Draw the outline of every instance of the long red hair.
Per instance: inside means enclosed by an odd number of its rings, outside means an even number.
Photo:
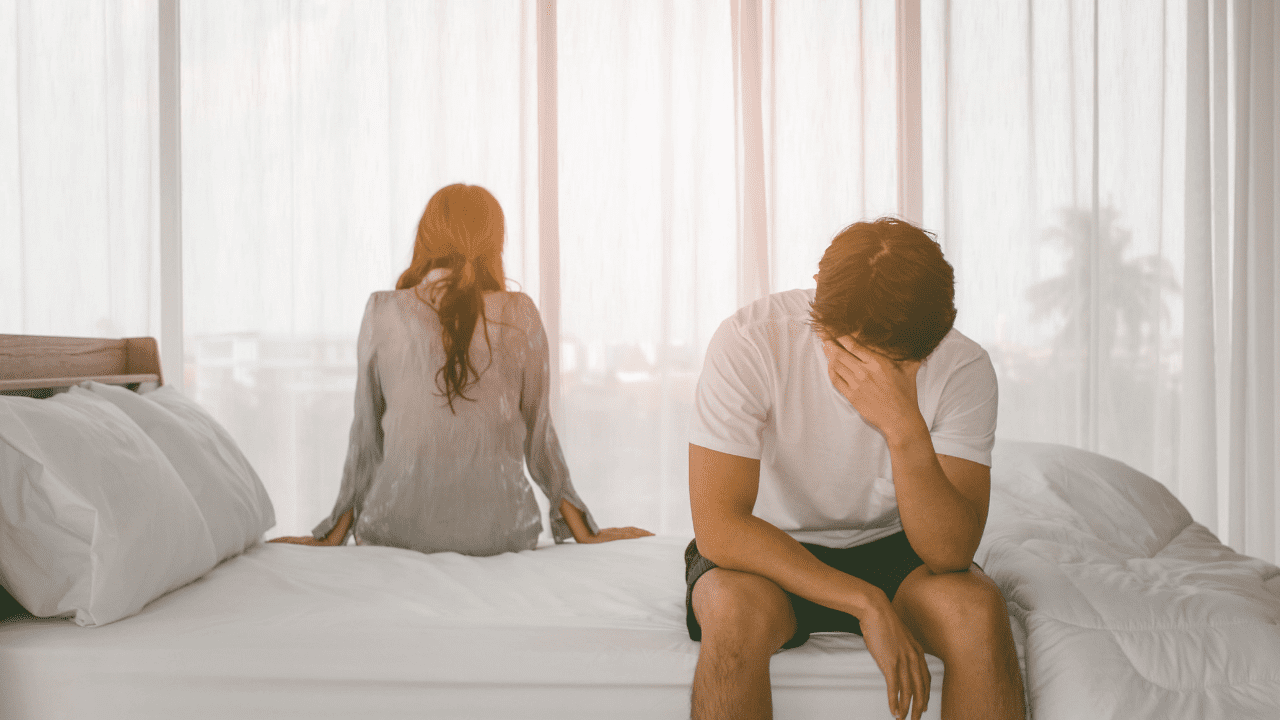
[[[481,376],[470,358],[470,346],[477,325],[483,328],[488,342],[482,293],[506,289],[502,255],[505,238],[505,219],[498,201],[483,187],[454,183],[437,191],[428,202],[419,222],[411,263],[396,282],[396,289],[413,289],[419,300],[435,309],[441,322],[445,362],[436,375],[436,385],[454,413],[454,399],[471,400],[464,394]],[[448,268],[448,275],[424,286],[419,283],[435,268]]]

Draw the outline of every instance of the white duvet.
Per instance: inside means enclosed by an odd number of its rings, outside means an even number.
[[[1280,568],[1233,552],[1189,516],[1184,507],[1158,482],[1116,461],[1058,445],[999,442],[993,461],[993,492],[989,520],[977,560],[1001,586],[1015,620],[1026,630],[1026,681],[1035,720],[1099,720],[1104,718],[1203,719],[1280,719]]]

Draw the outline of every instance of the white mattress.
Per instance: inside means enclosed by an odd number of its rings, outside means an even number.
[[[561,545],[485,559],[368,547],[320,548],[267,544],[225,563],[204,578],[155,601],[135,617],[98,628],[82,628],[68,621],[30,619],[0,624],[0,718],[296,717],[563,718],[687,718],[689,689],[699,645],[688,640],[684,626],[682,552],[688,537],[657,537],[591,546]],[[1000,442],[996,446],[990,518],[977,558],[1008,599],[1031,709],[1037,720],[1280,718],[1280,567],[1234,553],[1192,518],[1162,485],[1120,463],[1064,446]],[[822,634],[772,660],[776,718],[886,718],[884,679],[857,635]],[[928,717],[939,717],[942,664],[930,657],[933,693]]]
[[[99,628],[82,628],[68,621],[28,619],[0,624],[0,718],[351,718],[688,718],[688,693],[699,646],[688,639],[684,624],[683,550],[689,537],[655,537],[593,546],[562,545],[484,559],[374,547],[313,548],[273,544],[259,546],[223,564],[203,578],[150,604],[137,616]],[[804,646],[774,655],[772,666],[776,718],[884,718],[888,713],[884,680],[859,636],[819,633]],[[939,717],[943,664],[930,656],[933,694],[926,717]]]

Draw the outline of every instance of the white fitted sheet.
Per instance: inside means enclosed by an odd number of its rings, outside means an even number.
[[[217,567],[205,577],[151,603],[139,615],[99,628],[83,628],[64,620],[27,619],[0,624],[0,718],[327,718],[331,717],[532,718],[687,718],[689,689],[699,646],[688,639],[684,623],[683,551],[689,537],[654,537],[599,545],[559,545],[481,559],[449,553],[429,555],[386,547],[315,548],[278,544],[261,545]],[[805,646],[776,654],[771,663],[776,718],[881,718],[889,716],[884,681],[860,637],[835,633],[815,635]],[[938,717],[943,667],[930,656],[933,694],[926,717]]]

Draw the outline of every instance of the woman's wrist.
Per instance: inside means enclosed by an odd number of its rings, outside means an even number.
[[[347,509],[339,518],[329,533],[319,540],[320,544],[328,546],[337,546],[343,544],[350,528],[354,517],[354,509]]]
[[[584,513],[571,503],[566,500],[562,499],[559,510],[576,542],[583,543],[591,541],[594,537],[586,523]]]

